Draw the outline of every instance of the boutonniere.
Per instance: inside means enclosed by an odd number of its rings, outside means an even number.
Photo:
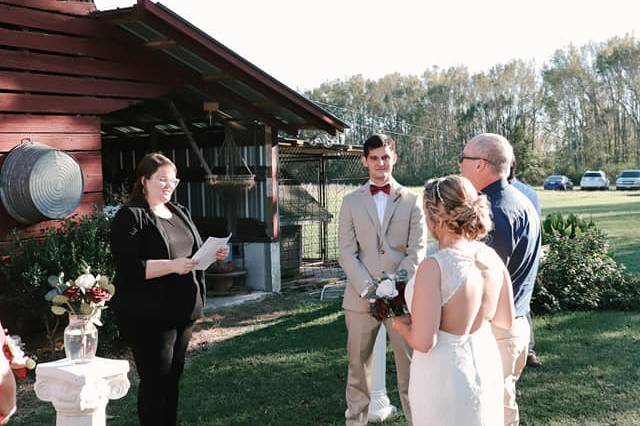
[[[394,203],[403,196],[404,192],[404,189],[401,188],[397,190],[393,199],[393,201]]]

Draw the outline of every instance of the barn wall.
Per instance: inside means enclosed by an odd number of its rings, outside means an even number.
[[[74,213],[84,215],[93,213],[96,206],[102,207],[102,184],[100,122],[99,117],[79,117],[52,115],[40,115],[0,114],[0,163],[3,162],[8,152],[23,140],[27,139],[67,151],[79,161],[85,182],[84,193],[79,206]],[[8,215],[0,203],[0,242],[6,241],[8,232],[13,228],[18,228],[23,236],[27,237],[43,235],[46,229],[56,225],[58,221],[47,221],[28,226],[21,225]]]
[[[88,16],[96,9],[93,2],[45,0],[0,0],[0,163],[13,147],[26,139],[67,151],[80,162],[85,181],[84,195],[76,212],[81,215],[90,214],[103,204],[102,148],[100,116],[168,93],[172,87],[171,79],[160,72],[149,73],[148,69],[157,69],[147,54],[121,40],[115,29]],[[25,237],[42,235],[45,229],[59,223],[50,221],[28,226],[17,224],[0,205],[0,248],[12,228],[17,227]]]

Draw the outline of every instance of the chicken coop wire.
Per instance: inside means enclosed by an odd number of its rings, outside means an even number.
[[[362,153],[361,148],[344,145],[319,146],[310,142],[299,142],[288,146],[279,144],[280,166],[279,171],[280,245],[281,273],[284,282],[303,283],[308,280],[315,281],[332,281],[344,278],[344,274],[338,263],[339,250],[338,243],[338,219],[343,197],[367,180],[367,174],[360,160]]]

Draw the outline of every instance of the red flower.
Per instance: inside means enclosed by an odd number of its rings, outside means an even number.
[[[24,368],[12,369],[11,370],[18,380],[23,380],[26,378],[27,374],[27,367],[22,367]],[[13,357],[14,358],[9,348],[8,344],[4,344],[2,348],[4,356],[8,361],[10,365],[13,361]]]
[[[27,369],[23,367],[24,368],[14,369],[12,370],[14,374],[18,380],[24,380],[27,376]]]
[[[3,352],[6,359],[11,363],[13,359],[13,355],[12,355],[10,350],[8,344],[4,344],[2,350],[3,348]]]
[[[375,319],[381,321],[390,316],[390,307],[388,301],[385,299],[380,298],[375,300],[371,305],[371,312]]]
[[[107,301],[111,299],[111,294],[104,289],[99,287],[93,287],[85,291],[88,298],[91,302],[98,303],[102,301]]]
[[[67,288],[63,291],[63,295],[69,298],[70,301],[76,301],[80,300],[81,296],[81,289],[77,286],[74,285]]]

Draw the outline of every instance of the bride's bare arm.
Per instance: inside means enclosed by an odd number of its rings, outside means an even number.
[[[515,315],[515,310],[513,298],[513,292],[511,280],[508,272],[505,266],[503,269],[503,280],[497,305],[495,314],[492,323],[497,326],[502,328],[509,329],[512,327]]]
[[[437,262],[432,258],[427,258],[420,264],[415,279],[411,310],[411,320],[394,319],[392,325],[403,337],[409,346],[420,352],[427,352],[435,346],[441,318],[440,270]]]

